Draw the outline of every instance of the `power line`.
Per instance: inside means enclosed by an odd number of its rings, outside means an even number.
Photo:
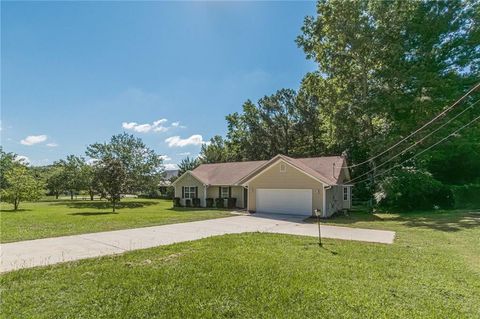
[[[480,119],[480,115],[468,123],[458,129],[442,139],[416,154],[396,165],[380,173],[374,175],[373,177],[376,177],[384,174],[390,171],[395,168],[400,166],[406,162],[426,152],[449,138],[470,125],[476,121]],[[370,180],[370,178],[354,183],[357,184]]]
[[[360,166],[370,162],[375,159],[383,155],[389,151],[396,147],[402,143],[406,140],[422,130],[429,125],[444,115],[465,99],[467,97],[474,91],[480,87],[480,81],[472,88],[466,93],[452,104],[437,115],[432,119],[416,130],[408,135],[408,136],[402,139],[389,148],[374,156],[360,163],[348,166],[344,166],[341,168],[351,168]]]
[[[351,180],[349,182],[356,180],[364,176],[369,174],[380,167],[381,167],[388,163],[399,156],[403,154],[407,151],[411,149],[422,142],[426,139],[457,118],[470,109],[478,103],[480,102],[480,99],[479,99],[459,113],[428,134],[405,149],[399,153],[396,154],[390,158],[388,160],[377,166],[373,169],[363,174],[362,174]]]

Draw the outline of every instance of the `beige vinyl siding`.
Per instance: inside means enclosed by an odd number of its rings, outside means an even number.
[[[337,185],[325,190],[326,191],[326,200],[327,198],[326,213],[327,211],[326,217],[330,216],[334,213],[338,211],[343,209],[343,186]]]
[[[205,206],[205,192],[204,185],[190,174],[188,173],[181,177],[175,184],[175,197],[179,197],[182,205],[185,205],[185,199],[182,198],[182,187],[198,187],[198,197],[200,198],[201,206]]]
[[[315,179],[307,175],[303,172],[287,163],[279,161],[260,173],[248,183],[248,210],[252,211],[256,211],[256,189],[260,188],[271,189],[312,189],[312,208],[314,209],[323,210],[323,184]],[[286,165],[286,172],[280,172],[280,165]]]
[[[230,186],[231,188],[231,195],[232,197],[237,199],[236,204],[237,208],[243,208],[243,187],[241,186]],[[219,197],[219,187],[222,187],[220,186],[216,186],[212,185],[207,187],[207,198],[212,198],[214,199]],[[225,186],[223,187],[227,187],[229,186]]]

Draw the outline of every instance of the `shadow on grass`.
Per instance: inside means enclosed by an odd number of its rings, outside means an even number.
[[[362,222],[378,222],[379,226],[383,222],[398,222],[407,227],[429,229],[447,232],[453,232],[480,227],[480,210],[443,210],[441,211],[406,212],[390,213],[392,214],[382,213],[376,214],[364,212],[351,212],[348,216],[340,215],[336,215],[329,219],[322,221],[326,224],[343,224],[347,225]]]
[[[18,213],[29,211],[32,211],[32,209],[16,209],[18,210],[11,209],[7,209],[1,208],[0,210],[1,212]]]
[[[176,212],[185,212],[200,211],[204,211],[208,210],[209,211],[228,212],[235,210],[236,209],[225,209],[227,208],[221,209],[214,208],[198,207],[171,207],[164,210],[166,210]]]
[[[78,216],[90,216],[107,215],[118,215],[118,212],[78,212],[74,213],[70,213],[67,215]]]
[[[69,208],[76,208],[80,209],[84,208],[103,209],[111,209],[112,205],[109,201],[76,201],[74,202],[60,202],[53,205],[60,205],[65,206]],[[122,202],[122,201],[116,205],[118,209],[126,208],[141,208],[146,206],[150,206],[158,204],[158,202],[146,201],[132,201]]]

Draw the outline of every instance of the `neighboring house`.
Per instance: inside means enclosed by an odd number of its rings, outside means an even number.
[[[268,161],[256,161],[209,164],[202,164],[192,171],[187,171],[171,184],[175,189],[175,197],[179,197],[183,206],[187,199],[199,198],[203,208],[206,204],[206,198],[236,198],[237,207],[246,209],[251,212],[291,214],[310,216],[317,210],[321,213],[323,217],[328,217],[337,211],[351,208],[351,185],[344,184],[350,177],[345,158],[337,156],[296,159],[282,155],[278,155]]]
[[[170,181],[173,177],[177,177],[179,172],[179,170],[165,170],[164,174],[165,174],[164,178],[162,182],[160,182],[160,187],[166,187],[171,186],[171,182]]]

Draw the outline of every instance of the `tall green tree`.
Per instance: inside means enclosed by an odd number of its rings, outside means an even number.
[[[35,179],[32,174],[26,166],[15,162],[4,174],[5,183],[6,187],[1,189],[0,193],[2,201],[13,204],[15,212],[17,210],[21,202],[28,201],[34,201],[41,198],[43,191],[42,184]]]
[[[180,163],[178,165],[179,169],[178,176],[180,176],[186,172],[189,171],[193,170],[200,165],[200,161],[196,158],[192,158],[187,156],[186,158],[182,159]]]
[[[112,136],[109,142],[92,144],[87,147],[86,155],[93,159],[101,161],[105,159],[117,159],[121,161],[126,172],[127,178],[125,189],[126,192],[147,192],[157,188],[159,183],[162,178],[164,169],[162,160],[159,154],[146,146],[140,138],[136,138],[132,135],[124,133]]]
[[[227,162],[229,159],[229,152],[226,147],[224,139],[221,136],[217,135],[210,139],[209,143],[202,145],[198,161],[202,163],[216,163]]]
[[[411,0],[385,1],[338,1],[320,0],[317,5],[317,16],[306,18],[297,42],[309,58],[317,63],[318,71],[307,74],[303,80],[301,90],[317,98],[320,122],[323,132],[322,139],[328,151],[337,153],[346,150],[353,162],[359,162],[377,153],[431,118],[447,105],[453,102],[478,80],[480,60],[479,1],[415,1]]]
[[[62,165],[53,165],[50,169],[48,173],[48,175],[46,179],[46,187],[50,194],[53,194],[57,200],[61,193],[65,191],[65,186],[66,188],[67,183],[65,183],[65,176]]]
[[[127,172],[121,160],[117,158],[106,157],[99,161],[96,165],[96,169],[99,183],[102,189],[102,192],[106,194],[107,199],[112,203],[112,211],[115,212],[117,203],[120,201],[122,192],[125,192],[128,179]]]
[[[85,160],[81,157],[73,155],[68,155],[66,159],[55,163],[55,165],[60,166],[61,168],[63,183],[63,188],[70,193],[71,200],[73,200],[75,194],[82,190],[86,188],[86,182],[84,172],[84,168],[86,165]]]

